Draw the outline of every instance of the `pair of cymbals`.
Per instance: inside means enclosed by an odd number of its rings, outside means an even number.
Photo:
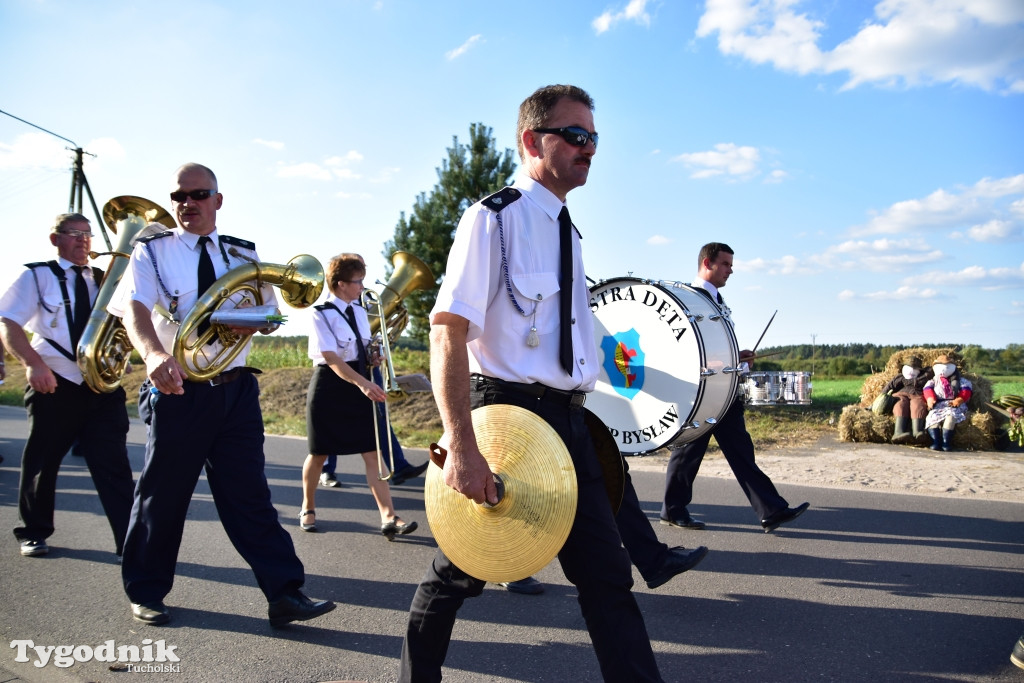
[[[525,579],[546,566],[562,548],[574,521],[577,501],[577,487],[575,470],[565,444],[552,427],[531,411],[511,405],[495,404],[472,410],[472,419],[478,447],[499,484],[500,501],[492,506],[478,505],[443,482],[442,462],[434,462],[428,469],[425,486],[426,515],[438,545],[453,563],[471,576],[496,583]],[[434,459],[443,449],[433,447]]]

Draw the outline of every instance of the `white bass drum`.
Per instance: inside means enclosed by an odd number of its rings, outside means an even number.
[[[645,454],[676,443],[686,443],[709,431],[724,415],[738,395],[739,352],[727,306],[720,307],[706,294],[681,283],[657,282],[625,277],[600,282],[590,289],[590,305],[595,318],[595,338],[602,366],[595,391],[588,395],[586,406],[606,424],[624,455]]]

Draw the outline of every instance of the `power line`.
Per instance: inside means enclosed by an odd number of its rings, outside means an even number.
[[[4,114],[19,121],[56,137],[70,143],[78,148],[77,143],[67,138],[48,130],[28,121],[0,109],[0,113]]]

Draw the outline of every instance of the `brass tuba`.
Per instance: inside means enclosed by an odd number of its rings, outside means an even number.
[[[136,196],[119,196],[108,201],[103,208],[103,220],[113,233],[120,235],[118,243],[113,252],[89,252],[92,259],[107,255],[112,257],[102,281],[90,315],[76,349],[77,364],[88,386],[98,393],[110,393],[117,389],[125,372],[133,347],[120,319],[106,312],[106,307],[126,268],[135,242],[142,233],[175,228],[175,222],[171,215],[156,203]]]
[[[389,339],[393,342],[401,335],[408,323],[408,311],[401,302],[408,294],[419,289],[426,289],[434,286],[436,281],[431,269],[418,257],[403,251],[396,251],[391,259],[395,267],[387,283],[377,283],[385,286],[379,297],[379,305],[375,305],[377,315],[370,309],[369,318],[371,336],[381,330],[381,323],[384,319]]]
[[[233,268],[218,279],[199,299],[182,322],[173,342],[173,355],[192,381],[206,381],[221,373],[244,348],[252,333],[239,336],[230,333],[225,326],[215,323],[209,324],[209,317],[222,306],[231,301],[230,297],[241,294],[255,305],[263,305],[261,288],[264,283],[279,287],[283,299],[293,308],[305,308],[316,302],[324,286],[324,271],[316,257],[304,254],[295,257],[286,264],[265,263],[249,259],[232,248],[229,252],[237,257],[246,258],[250,263]],[[218,336],[222,345],[219,352],[209,357],[207,344]],[[202,334],[198,334],[198,329],[204,322],[210,325]]]

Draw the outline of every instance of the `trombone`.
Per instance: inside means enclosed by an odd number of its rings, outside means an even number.
[[[368,311],[369,317],[377,317],[380,322],[379,328],[367,350],[369,357],[380,357],[381,387],[389,397],[400,396],[403,392],[397,381],[392,361],[386,315],[380,297],[376,291],[369,289],[364,289],[361,295],[360,303]],[[389,481],[394,473],[394,450],[391,441],[392,428],[388,403],[385,399],[383,406],[389,464],[385,466],[381,441],[381,433],[377,405],[373,404],[373,415],[375,440],[378,459],[378,480]],[[374,381],[371,367],[371,380]],[[386,469],[388,474],[382,474]]]

